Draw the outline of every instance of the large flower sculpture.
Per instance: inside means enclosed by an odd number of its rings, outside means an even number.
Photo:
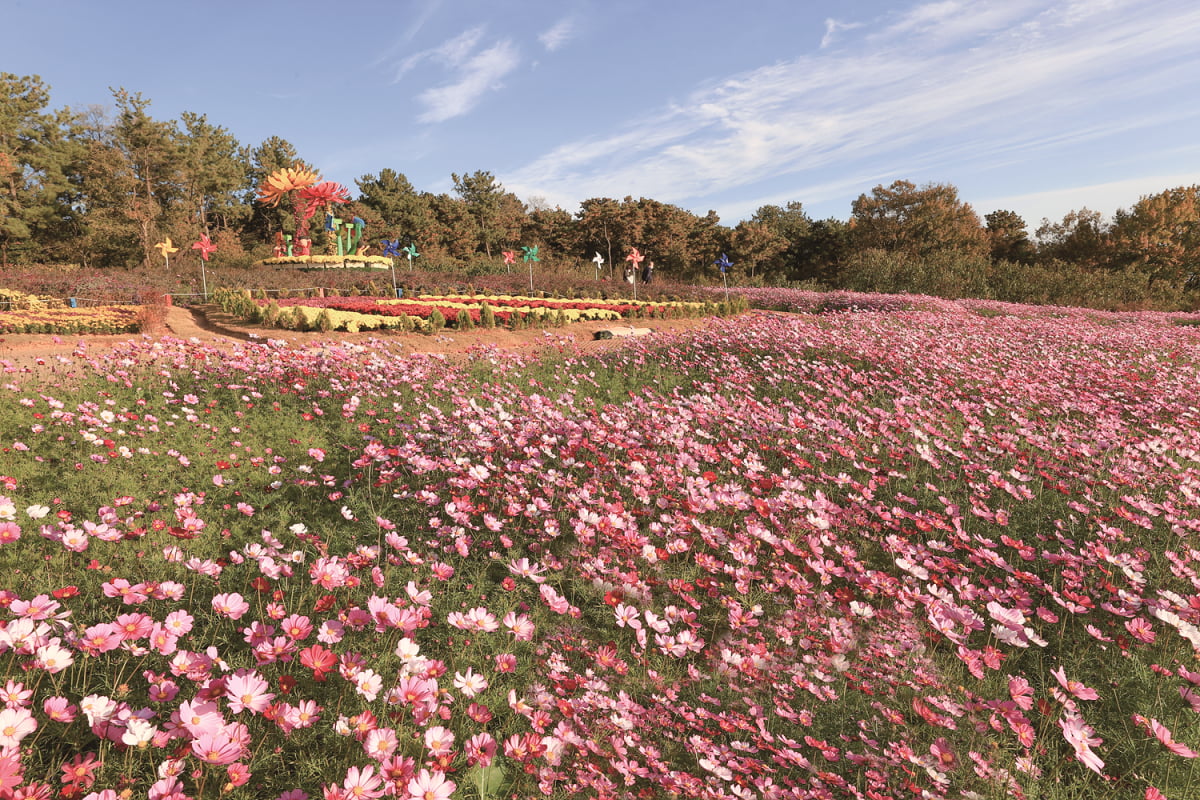
[[[276,206],[290,195],[296,227],[295,236],[297,241],[308,238],[309,220],[322,208],[328,209],[332,204],[348,203],[350,199],[349,190],[334,181],[324,181],[318,173],[302,165],[276,170],[266,177],[257,189],[257,200],[265,205]],[[287,255],[293,255],[289,246]]]
[[[276,207],[282,199],[290,192],[304,189],[312,186],[320,181],[320,175],[314,171],[301,167],[293,167],[277,170],[266,177],[257,189],[258,195],[257,201]]]
[[[331,181],[322,181],[300,189],[299,195],[305,202],[303,214],[305,220],[311,219],[319,208],[328,206],[334,203],[347,203],[350,199],[349,191],[341,184]]]

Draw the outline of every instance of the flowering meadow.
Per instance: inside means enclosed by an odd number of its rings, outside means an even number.
[[[645,336],[587,357],[556,333],[535,353],[478,347],[461,359],[406,354],[394,340],[290,348],[273,340],[224,351],[188,341],[144,338],[99,359],[82,346],[53,372],[4,374],[0,398],[0,563],[7,576],[0,614],[0,797],[165,798],[782,798],[1191,798],[1200,790],[1200,545],[1200,329],[1175,316],[942,302],[930,308],[812,314],[746,313],[686,334]]]

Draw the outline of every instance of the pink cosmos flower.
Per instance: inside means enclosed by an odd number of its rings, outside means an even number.
[[[419,774],[410,780],[407,787],[408,795],[408,800],[449,800],[457,785],[438,770],[431,772],[426,769],[422,769]]]
[[[433,726],[426,730],[424,738],[426,746],[431,756],[435,758],[448,753],[452,750],[455,740],[454,734],[442,726]]]
[[[1171,752],[1184,758],[1196,758],[1200,754],[1183,744],[1175,740],[1170,730],[1155,719],[1149,719],[1139,714],[1133,714],[1133,721],[1153,735]]]
[[[250,606],[239,593],[224,593],[213,596],[212,607],[215,612],[232,620],[237,620],[250,610]]]
[[[253,670],[240,670],[226,679],[225,695],[229,701],[229,707],[235,714],[247,709],[252,713],[260,713],[266,709],[275,695],[267,691],[270,684]]]
[[[208,764],[219,765],[228,765],[240,760],[244,749],[240,743],[230,736],[225,729],[212,733],[203,733],[191,742],[191,750],[196,757]]]
[[[349,767],[342,788],[342,796],[348,800],[359,800],[363,798],[376,798],[384,796],[383,781],[380,775],[376,774],[374,766],[370,765],[362,768],[356,767]]]
[[[1067,743],[1071,745],[1078,760],[1090,769],[1102,775],[1104,761],[1090,748],[1095,745],[1101,744],[1103,740],[1095,736],[1095,731],[1077,715],[1069,714],[1058,720],[1058,724],[1062,730]]]
[[[67,698],[59,696],[52,696],[46,698],[43,702],[43,712],[52,720],[57,722],[68,723],[73,722],[77,715],[78,711],[78,707],[70,703]]]
[[[22,707],[0,709],[0,748],[17,747],[25,737],[37,729],[38,723],[29,710]]]
[[[1066,678],[1064,668],[1061,667],[1057,670],[1052,670],[1051,673],[1065,690],[1074,697],[1085,700],[1098,700],[1099,696],[1096,690],[1090,688],[1078,681],[1070,680]]]

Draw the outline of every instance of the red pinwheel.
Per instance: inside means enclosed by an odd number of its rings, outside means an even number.
[[[334,203],[346,203],[350,201],[349,191],[342,185],[333,181],[324,181],[301,189],[299,195],[305,202],[303,214],[306,221],[313,217],[319,207],[326,207]]]
[[[207,234],[203,234],[198,241],[192,244],[192,249],[199,250],[202,261],[208,261],[211,254],[217,249],[215,245]]]

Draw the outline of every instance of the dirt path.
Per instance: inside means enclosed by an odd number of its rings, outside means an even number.
[[[82,358],[100,355],[125,342],[168,337],[195,341],[218,347],[233,347],[245,341],[285,340],[295,346],[332,341],[366,342],[373,339],[399,343],[407,353],[460,354],[477,345],[488,344],[511,350],[525,350],[560,344],[562,335],[574,337],[572,346],[583,353],[623,346],[625,339],[595,340],[594,332],[607,328],[635,327],[655,331],[685,331],[704,327],[708,321],[702,318],[634,320],[630,323],[584,322],[558,328],[513,330],[496,328],[467,331],[447,331],[436,335],[387,331],[374,331],[351,334],[340,332],[294,332],[249,324],[225,314],[214,306],[197,308],[172,307],[168,309],[163,329],[154,333],[117,335],[82,335],[16,334],[0,335],[0,377],[38,373],[48,369],[60,371]]]

